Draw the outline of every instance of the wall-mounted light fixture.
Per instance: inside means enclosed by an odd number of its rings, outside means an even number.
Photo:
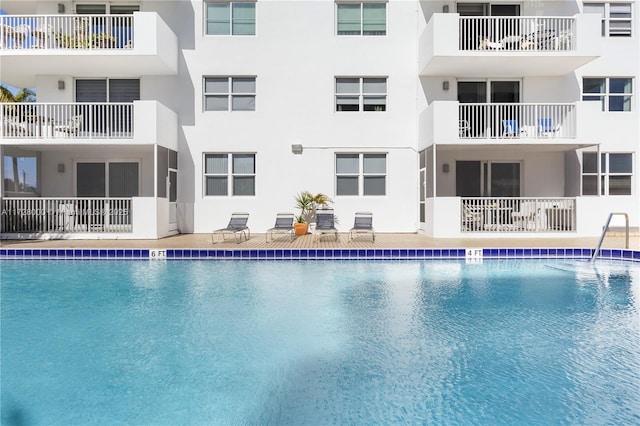
[[[449,165],[448,163],[444,163],[442,166],[442,170],[445,174],[449,172]]]
[[[443,91],[448,91],[449,89],[449,82],[450,81],[446,80],[442,82],[442,87]]]
[[[63,163],[59,163],[58,166],[58,173],[65,173],[65,164]]]
[[[442,8],[443,13],[449,13],[449,6],[450,5],[447,4],[443,5],[443,10]]]
[[[58,90],[64,90],[65,88],[65,81],[63,80],[58,80]]]
[[[58,3],[58,13],[61,14],[65,13],[65,5],[62,3]]]
[[[303,146],[300,144],[292,144],[291,146],[292,152],[293,154],[297,154],[298,155],[303,153]]]

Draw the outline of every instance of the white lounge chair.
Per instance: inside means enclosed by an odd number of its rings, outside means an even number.
[[[78,136],[82,120],[83,115],[76,115],[71,117],[67,123],[63,124],[54,125],[54,132],[57,137],[60,134],[64,135],[67,137],[74,136]]]

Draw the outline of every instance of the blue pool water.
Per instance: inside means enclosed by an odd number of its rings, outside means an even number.
[[[302,262],[124,261],[0,261],[1,297],[1,424],[83,425],[96,424],[174,425],[261,424],[321,425],[328,424],[546,424],[640,424],[640,264],[597,262],[595,268],[584,262],[542,261],[487,261],[475,264],[454,261]]]

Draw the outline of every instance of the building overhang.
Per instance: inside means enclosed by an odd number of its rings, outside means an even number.
[[[480,75],[490,75],[497,78],[502,77],[511,77],[515,75],[541,76],[560,76],[568,74],[597,58],[597,56],[583,56],[564,53],[550,54],[533,54],[525,52],[510,52],[509,56],[503,56],[481,52],[450,56],[433,56],[421,71],[422,76],[449,76],[454,75],[459,78],[470,77],[476,77]]]

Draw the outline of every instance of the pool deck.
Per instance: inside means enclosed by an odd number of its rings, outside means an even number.
[[[194,249],[245,249],[252,248],[275,249],[298,248],[410,248],[554,248],[595,248],[600,238],[579,237],[535,238],[507,238],[503,237],[454,239],[432,238],[416,233],[401,234],[397,233],[377,233],[374,243],[369,236],[361,236],[350,242],[346,233],[340,233],[336,241],[333,236],[325,235],[316,241],[313,235],[298,237],[292,241],[285,235],[277,235],[273,241],[266,242],[264,234],[252,234],[248,240],[237,243],[231,238],[222,243],[212,244],[211,234],[181,234],[156,240],[126,240],[102,239],[80,240],[61,239],[49,240],[0,240],[0,247],[17,249],[30,248],[105,248]],[[625,249],[624,233],[611,233],[606,236],[602,248]],[[629,250],[640,250],[640,234],[636,232],[629,237]]]

